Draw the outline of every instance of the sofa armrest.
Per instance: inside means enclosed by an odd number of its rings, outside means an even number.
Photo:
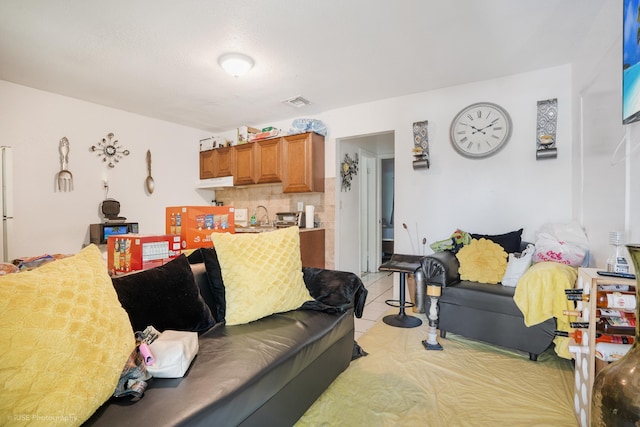
[[[363,316],[362,315],[368,291],[367,290],[358,276],[352,273],[348,272],[308,267],[303,267],[303,275],[304,281],[311,295],[315,301],[339,311],[344,311],[353,308],[355,316],[359,318]]]
[[[459,270],[459,263],[454,253],[448,251],[444,251],[431,254],[424,257],[421,262],[421,266],[425,279],[426,285],[433,284],[444,287],[454,284],[460,281]]]

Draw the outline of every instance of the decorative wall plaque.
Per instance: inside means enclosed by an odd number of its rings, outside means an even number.
[[[119,144],[118,140],[113,140],[114,136],[114,133],[108,133],[107,138],[103,138],[97,145],[90,146],[90,150],[97,153],[98,157],[103,159],[101,160],[107,164],[109,168],[114,168],[117,163],[125,156],[129,156],[130,152]]]
[[[413,124],[414,146],[412,150],[414,158],[413,163],[414,169],[421,168],[429,168],[430,164],[428,132],[428,120],[418,122],[414,122]]]
[[[556,140],[557,118],[558,111],[557,104],[557,98],[537,102],[537,120],[536,143],[536,159],[540,159],[557,158]]]
[[[341,164],[341,180],[342,178],[341,189],[343,191],[350,191],[351,187],[351,182],[353,177],[357,175],[358,169],[359,158],[356,152],[353,159],[346,152],[344,161]]]

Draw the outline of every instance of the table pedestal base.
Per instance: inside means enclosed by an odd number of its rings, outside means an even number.
[[[427,288],[427,292],[430,297],[429,324],[429,331],[427,340],[423,340],[422,343],[427,350],[443,350],[443,347],[437,342],[437,321],[438,317],[437,306],[440,293],[440,287],[430,285]]]
[[[388,315],[383,318],[383,322],[391,326],[407,328],[411,328],[416,327],[421,325],[422,323],[421,319],[413,316],[409,316],[402,312],[394,315]]]

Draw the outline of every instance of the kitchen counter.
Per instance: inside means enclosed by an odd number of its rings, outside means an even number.
[[[236,225],[235,228],[235,233],[259,233],[273,231],[280,229],[272,226],[250,226],[244,227]],[[317,228],[301,228],[298,230],[302,233],[321,229]]]
[[[303,267],[325,268],[325,230],[321,228],[300,228],[300,247],[302,263]],[[268,232],[278,230],[278,228],[270,226],[253,226],[243,227],[235,226],[235,233],[257,233]]]

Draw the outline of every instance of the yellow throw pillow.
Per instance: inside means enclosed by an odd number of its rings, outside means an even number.
[[[89,245],[76,255],[49,263],[34,270],[0,277],[0,412],[3,424],[18,425],[80,425],[113,394],[126,361],[135,347],[134,334],[127,315],[119,302],[100,251],[95,245]]]
[[[273,314],[297,309],[305,302],[313,299],[305,285],[303,278],[299,238],[299,229],[294,226],[270,232],[233,234],[212,233],[212,240],[220,265],[225,288],[226,308],[226,325],[233,325],[247,323]]]
[[[507,254],[501,246],[487,239],[482,238],[478,240],[473,239],[470,244],[460,249],[456,255],[460,263],[459,272],[461,279],[475,282],[495,284],[499,283],[506,271],[507,265]]]

